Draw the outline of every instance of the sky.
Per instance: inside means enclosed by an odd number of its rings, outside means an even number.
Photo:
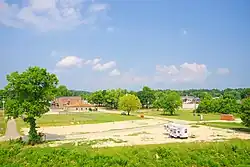
[[[138,90],[145,86],[149,86],[155,89],[170,89],[215,88],[219,89],[241,87],[250,87],[249,67],[250,57],[250,0],[244,0],[148,0],[0,0],[0,54],[1,58],[0,73],[0,89],[7,85],[6,75],[16,71],[23,71],[31,66],[37,66],[45,68],[58,76],[61,85],[66,85],[69,89],[93,91],[101,89],[122,88],[133,90]]]

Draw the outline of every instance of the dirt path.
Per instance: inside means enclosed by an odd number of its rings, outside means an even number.
[[[17,130],[16,123],[17,122],[13,119],[11,119],[7,122],[7,126],[5,136],[1,137],[0,140],[1,141],[6,141],[11,139],[15,139],[20,137],[20,135]]]

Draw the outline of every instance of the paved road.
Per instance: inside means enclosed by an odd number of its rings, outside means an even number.
[[[6,136],[0,137],[0,141],[6,141],[11,139],[15,139],[20,137],[20,135],[17,130],[16,123],[17,122],[13,119],[10,119],[7,123],[7,127],[5,135]]]

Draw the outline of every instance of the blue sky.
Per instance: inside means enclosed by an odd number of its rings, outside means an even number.
[[[123,87],[124,88],[138,90],[144,85],[156,88],[166,89],[211,88],[242,87],[250,87],[249,71],[250,53],[250,0],[244,0],[239,1],[233,0],[178,0],[172,1],[166,0],[43,0],[0,0],[0,43],[1,55],[0,78],[0,89],[6,85],[6,75],[14,71],[22,71],[31,66],[37,66],[44,67],[58,76],[61,83],[71,89],[92,90]]]

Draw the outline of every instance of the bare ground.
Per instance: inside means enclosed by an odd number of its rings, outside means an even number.
[[[94,141],[92,145],[94,147],[101,147],[124,146],[138,145],[151,144],[160,144],[176,142],[184,142],[207,141],[218,141],[230,139],[235,138],[246,139],[250,139],[250,134],[236,131],[232,130],[223,129],[204,126],[198,126],[194,127],[191,125],[187,125],[189,129],[189,139],[177,139],[169,138],[168,134],[166,134],[163,125],[168,122],[164,119],[158,119],[154,118],[154,119],[137,120],[133,121],[127,121],[107,123],[94,124],[80,125],[64,126],[56,127],[44,127],[37,130],[46,134],[47,140],[58,141],[49,146],[55,146],[59,144],[66,143],[76,142],[76,144],[79,142],[83,142],[87,143],[91,141]],[[28,133],[28,128],[23,129],[25,135],[29,134]]]

